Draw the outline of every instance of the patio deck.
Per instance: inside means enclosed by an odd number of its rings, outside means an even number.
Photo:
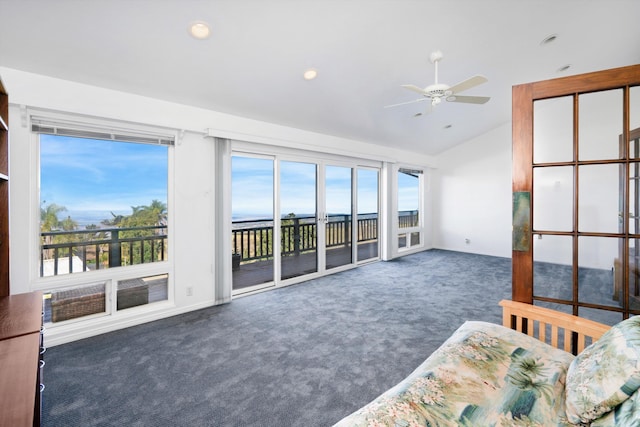
[[[269,260],[249,262],[240,264],[239,268],[233,271],[232,276],[233,290],[237,290],[274,281],[273,260]],[[286,279],[317,272],[317,252],[314,250],[295,255],[285,256],[282,259],[281,273],[282,279]],[[327,249],[326,260],[327,269],[333,268],[344,265],[351,264],[352,252],[350,246],[340,246]],[[378,242],[363,242],[358,245],[358,259],[363,260],[378,257]]]

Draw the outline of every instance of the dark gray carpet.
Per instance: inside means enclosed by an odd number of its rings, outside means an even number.
[[[501,323],[501,311],[497,301],[511,296],[511,259],[438,250],[432,250],[388,262],[380,262],[285,288],[237,299],[230,303],[51,348],[47,351],[44,378],[43,423],[49,426],[330,426],[404,378],[467,319]]]

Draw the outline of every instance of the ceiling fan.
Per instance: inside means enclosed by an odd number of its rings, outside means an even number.
[[[384,106],[387,108],[422,102],[427,100],[431,100],[431,110],[443,100],[450,102],[454,102],[476,104],[483,104],[490,100],[490,97],[478,96],[470,96],[458,95],[458,93],[469,89],[488,81],[486,77],[480,75],[476,75],[456,84],[452,86],[438,82],[438,63],[443,57],[442,51],[433,51],[429,58],[431,63],[435,64],[435,83],[424,88],[413,85],[401,85],[402,87],[421,94],[423,97],[412,101]],[[419,113],[416,116],[423,114]]]

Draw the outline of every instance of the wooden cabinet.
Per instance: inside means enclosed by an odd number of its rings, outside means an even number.
[[[0,297],[0,427],[28,427],[40,425],[41,401],[42,368],[44,364],[42,357],[44,350],[42,338],[42,295],[40,291],[29,293]]]
[[[9,162],[8,160],[9,132],[8,106],[9,107],[8,95],[0,78],[0,296],[5,296],[10,294],[9,281],[9,212],[8,208],[9,186]]]

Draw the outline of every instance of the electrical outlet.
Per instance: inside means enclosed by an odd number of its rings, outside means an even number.
[[[186,295],[188,296],[192,296],[193,294],[193,288],[191,287],[187,287],[186,290]]]
[[[470,244],[470,239],[469,238],[465,238],[465,242],[466,244]]]

